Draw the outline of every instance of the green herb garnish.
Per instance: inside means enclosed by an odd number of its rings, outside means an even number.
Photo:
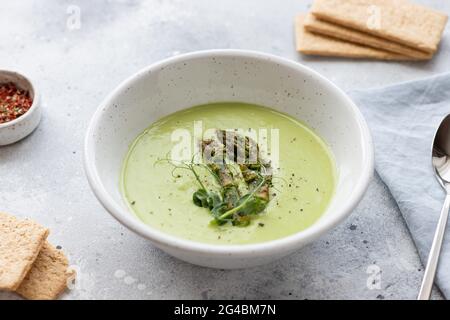
[[[261,158],[258,145],[248,137],[240,136],[233,132],[228,139],[229,132],[220,129],[216,133],[217,139],[201,140],[201,147],[204,163],[195,165],[192,158],[190,162],[183,162],[176,164],[174,169],[185,169],[191,171],[200,188],[192,194],[192,201],[196,206],[208,209],[214,219],[209,224],[219,226],[227,223],[243,227],[250,224],[252,217],[264,211],[270,201],[269,197],[272,180],[270,162],[265,161]],[[198,174],[196,167],[205,169],[213,179],[214,187],[208,188]],[[257,161],[247,161],[250,157],[251,150],[257,150]],[[245,195],[239,187],[241,184],[245,185]],[[245,162],[241,163],[243,158]],[[172,163],[174,161],[166,160]]]

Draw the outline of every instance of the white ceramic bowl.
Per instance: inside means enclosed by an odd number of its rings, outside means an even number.
[[[22,75],[16,72],[3,70],[0,70],[0,84],[12,82],[20,89],[28,91],[33,101],[32,105],[28,111],[18,118],[12,121],[0,124],[0,146],[2,146],[14,143],[28,136],[39,124],[41,117],[41,111],[39,94],[29,79]]]
[[[359,110],[346,94],[316,72],[298,63],[267,54],[238,50],[211,50],[180,55],[149,66],[126,80],[107,97],[93,117],[86,136],[84,161],[88,179],[95,194],[104,207],[121,223],[152,242],[155,246],[180,259],[199,265],[220,268],[243,268],[267,263],[292,253],[325,233],[347,217],[360,200],[365,192],[373,173],[373,148],[370,133]],[[128,210],[119,188],[119,180],[122,163],[132,141],[154,121],[173,112],[196,105],[222,101],[236,101],[268,106],[299,118],[316,131],[330,146],[336,159],[339,176],[335,194],[328,209],[317,222],[305,230],[281,239],[257,244],[245,245],[212,245],[190,241],[170,235],[146,225]]]

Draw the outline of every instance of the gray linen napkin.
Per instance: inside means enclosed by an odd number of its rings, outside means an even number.
[[[418,81],[409,82],[383,88],[350,92],[351,96],[364,114],[372,133],[375,147],[375,166],[378,173],[389,188],[401,211],[416,245],[421,259],[425,264],[445,195],[437,181],[434,177],[431,165],[431,145],[435,130],[444,116],[450,112],[450,72]],[[449,224],[441,255],[436,282],[446,298],[450,298],[450,224]]]

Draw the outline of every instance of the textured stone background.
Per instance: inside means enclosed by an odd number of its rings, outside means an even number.
[[[78,285],[63,298],[136,299],[178,298],[206,299],[211,298],[236,298],[259,299],[269,298],[306,299],[414,299],[418,291],[423,269],[398,208],[382,182],[376,176],[363,201],[348,220],[323,238],[293,255],[270,265],[242,271],[219,271],[193,266],[174,259],[154,248],[145,240],[128,231],[106,213],[95,199],[87,184],[82,167],[83,136],[89,120],[100,101],[121,81],[141,68],[166,57],[194,50],[217,48],[236,48],[258,50],[283,56],[306,64],[329,78],[346,90],[365,88],[419,78],[449,70],[450,35],[447,29],[440,53],[431,62],[415,63],[394,63],[364,61],[352,62],[340,59],[302,57],[294,51],[293,20],[295,14],[306,10],[311,1],[291,0],[238,0],[216,1],[205,0],[129,1],[4,1],[0,15],[0,68],[20,70],[34,78],[43,98],[44,116],[39,128],[26,140],[8,147],[0,148],[0,210],[35,219],[51,228],[51,242],[62,246],[79,272]],[[450,3],[446,1],[419,1],[450,13]],[[70,18],[74,8],[81,10],[81,27],[75,30]],[[370,273],[379,272],[381,281],[371,285]],[[13,294],[0,293],[0,299],[16,299]],[[436,291],[433,298],[441,298]]]

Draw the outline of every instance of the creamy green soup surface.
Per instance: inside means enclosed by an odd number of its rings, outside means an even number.
[[[336,177],[335,165],[332,154],[325,143],[310,129],[293,117],[266,107],[241,103],[216,103],[193,107],[169,115],[155,122],[138,137],[131,146],[124,162],[121,178],[121,189],[130,209],[145,223],[166,233],[182,238],[204,243],[228,245],[258,243],[285,237],[310,227],[324,213],[333,195]],[[219,226],[210,224],[212,217],[208,209],[194,205],[192,195],[198,189],[198,185],[192,173],[187,170],[177,169],[167,160],[176,142],[172,141],[172,133],[178,129],[187,129],[194,135],[194,121],[202,121],[203,129],[214,128],[229,130],[237,128],[267,129],[270,135],[270,129],[279,129],[279,167],[273,176],[269,203],[264,211],[253,217],[250,224],[244,227],[233,226],[229,223]]]

